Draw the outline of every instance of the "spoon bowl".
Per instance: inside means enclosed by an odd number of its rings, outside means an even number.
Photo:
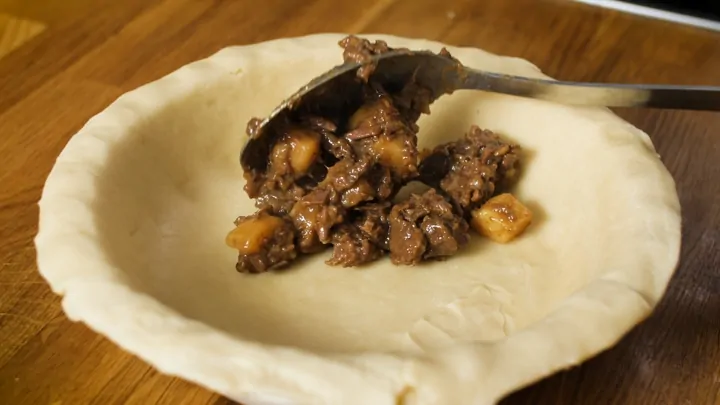
[[[385,88],[399,87],[411,80],[430,91],[432,101],[456,90],[480,90],[574,105],[614,107],[641,107],[720,111],[720,86],[692,86],[602,83],[559,81],[502,74],[468,68],[455,59],[428,51],[396,50],[374,56],[369,63],[375,66],[371,76],[373,81],[380,84]],[[249,133],[251,138],[246,144],[239,158],[244,169],[263,169],[273,140],[265,138],[275,128],[290,119],[292,112],[305,105],[312,105],[316,111],[330,111],[338,105],[337,97],[358,92],[364,83],[356,74],[362,63],[347,63],[337,66],[318,76],[285,100],[264,119],[256,123]]]

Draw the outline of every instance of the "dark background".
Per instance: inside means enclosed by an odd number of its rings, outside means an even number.
[[[706,18],[711,20],[720,21],[720,1],[716,0],[630,0],[622,0],[623,2],[646,6],[680,13],[697,17]]]

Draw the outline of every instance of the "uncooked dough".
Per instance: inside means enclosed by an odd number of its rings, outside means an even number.
[[[305,257],[284,271],[250,276],[234,272],[236,253],[222,242],[235,215],[254,211],[244,191],[238,155],[244,141],[244,125],[251,116],[262,116],[313,77],[341,62],[340,35],[324,34],[229,48],[125,95],[92,120],[67,144],[48,179],[40,203],[40,229],[36,240],[39,270],[56,292],[64,295],[63,307],[69,317],[84,323],[166,373],[185,378],[247,404],[396,404],[400,395],[405,405],[492,404],[506,394],[555,371],[578,363],[611,345],[649,313],[661,297],[677,263],[680,243],[680,208],[673,180],[658,158],[648,136],[605,109],[573,107],[483,92],[462,91],[440,98],[420,121],[420,147],[447,141],[448,134],[461,135],[472,123],[491,130],[524,146],[524,171],[514,193],[534,210],[537,219],[521,238],[505,246],[478,238],[451,260],[412,267],[393,266],[387,258],[356,270],[325,266],[326,253]],[[464,65],[496,72],[545,78],[537,68],[524,60],[497,56],[477,49],[447,47]],[[384,38],[391,46],[440,51],[441,43],[369,34],[370,39]]]

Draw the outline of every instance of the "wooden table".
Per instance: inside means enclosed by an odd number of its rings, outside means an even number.
[[[225,46],[318,32],[380,32],[440,40],[451,44],[477,46],[493,52],[527,58],[555,77],[575,80],[630,81],[720,85],[720,34],[649,20],[564,1],[536,0],[375,0],[344,2],[333,0],[264,0],[260,9],[247,0],[0,0],[0,404],[16,405],[147,404],[226,404],[231,402],[190,383],[164,376],[82,325],[69,322],[62,313],[59,301],[36,272],[32,239],[36,232],[37,200],[55,157],[81,125],[122,93],[168,73],[193,60],[204,57]],[[651,135],[662,158],[675,177],[683,208],[684,244],[680,267],[656,313],[610,350],[578,367],[550,378],[511,396],[504,404],[579,404],[720,405],[720,117],[720,113],[619,110],[621,115]]]

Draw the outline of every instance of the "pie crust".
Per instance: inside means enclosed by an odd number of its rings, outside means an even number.
[[[88,122],[66,145],[46,182],[40,202],[39,232],[35,240],[39,270],[56,293],[63,295],[63,308],[70,319],[82,322],[165,373],[190,380],[245,404],[493,404],[506,394],[554,372],[579,363],[612,345],[654,309],[676,267],[680,245],[680,206],[673,181],[647,135],[603,108],[584,108],[476,91],[461,91],[438,100],[420,121],[420,146],[430,146],[462,135],[472,123],[490,129],[524,147],[524,171],[513,193],[534,210],[535,221],[519,239],[503,246],[475,236],[471,245],[449,260],[412,267],[392,266],[387,258],[356,270],[325,266],[328,252],[301,259],[286,270],[257,275],[238,274],[234,268],[237,253],[223,244],[235,216],[254,211],[245,193],[238,157],[245,138],[244,125],[251,116],[262,116],[313,77],[341,62],[340,34],[323,34],[228,48],[126,94]],[[469,67],[510,74],[545,77],[535,66],[521,59],[497,56],[477,49],[446,46],[453,55]],[[424,40],[367,34],[368,39],[384,38],[391,46],[438,51],[445,45]]]

